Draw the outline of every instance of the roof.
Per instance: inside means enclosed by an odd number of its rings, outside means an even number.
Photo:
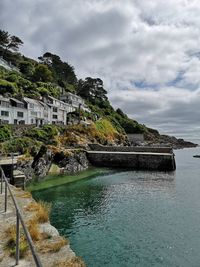
[[[6,102],[10,102],[10,99],[8,98],[6,98],[1,95],[0,96],[0,100],[2,100]]]
[[[19,104],[25,104],[23,102],[18,100],[19,99],[11,98],[9,99]]]
[[[43,106],[49,107],[49,105],[39,100],[37,101]]]
[[[41,105],[42,104],[38,101],[37,100],[25,97],[24,96],[24,101],[28,103],[37,105]]]

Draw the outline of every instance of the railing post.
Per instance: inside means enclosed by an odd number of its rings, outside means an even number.
[[[20,264],[19,263],[20,251],[19,247],[20,249],[20,235],[19,220],[19,214],[17,209],[16,212],[16,265]]]
[[[4,209],[6,213],[7,211],[7,183],[5,181],[5,209]]]
[[[3,192],[3,171],[1,169],[1,195]]]
[[[13,174],[14,170],[14,155],[12,152],[11,157],[12,161],[11,170],[11,184],[14,185],[14,178]]]

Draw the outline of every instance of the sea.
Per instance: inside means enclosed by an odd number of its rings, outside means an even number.
[[[50,217],[50,221],[59,231],[61,235],[69,238],[71,246],[75,253],[83,259],[88,267],[132,267],[136,266],[141,267],[161,266],[166,267],[200,267],[200,158],[194,158],[193,155],[200,155],[200,147],[179,150],[175,150],[177,171],[167,172],[123,170],[108,170],[100,175],[68,184],[47,189],[33,192],[34,198],[52,203],[52,209]]]

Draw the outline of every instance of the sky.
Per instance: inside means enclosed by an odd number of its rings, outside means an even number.
[[[157,129],[162,133],[174,135],[189,140],[198,139],[200,131],[200,18],[200,7],[199,0],[59,0],[0,0],[0,22],[1,28],[21,38],[24,43],[21,52],[30,57],[36,58],[48,51],[60,56],[62,60],[66,61],[75,67],[78,78],[84,78],[88,76],[101,78],[104,82],[105,87],[108,92],[109,99],[115,108],[119,107],[131,117],[146,125]]]

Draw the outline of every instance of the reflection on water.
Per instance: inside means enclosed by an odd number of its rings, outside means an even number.
[[[200,222],[200,203],[199,199],[200,183],[200,161],[192,157],[193,154],[200,154],[200,148],[196,149],[182,150],[176,152],[177,167],[177,171],[173,172],[121,171],[81,181],[71,184],[40,191],[34,193],[34,197],[53,203],[53,208],[51,216],[51,222],[59,229],[60,233],[69,237],[71,242],[72,247],[78,254],[84,258],[88,266],[94,267],[103,266],[111,266],[115,267],[128,266],[199,266],[200,234],[199,228]]]

